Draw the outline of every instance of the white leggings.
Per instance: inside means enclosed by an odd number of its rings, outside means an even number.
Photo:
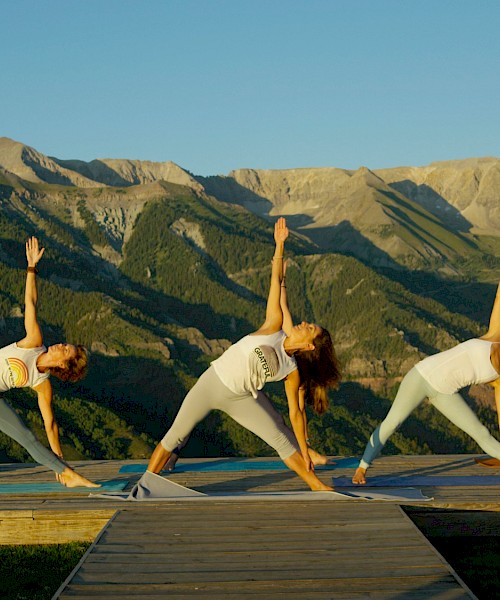
[[[383,422],[372,434],[360,462],[359,466],[365,469],[369,467],[374,458],[376,458],[389,438],[418,406],[428,397],[431,404],[453,423],[474,439],[484,452],[495,458],[500,459],[500,444],[481,423],[459,393],[446,394],[436,391],[423,377],[415,367],[410,370],[401,383],[397,394],[392,406]]]
[[[209,367],[202,375],[186,396],[172,425],[161,441],[162,446],[168,451],[172,451],[178,447],[182,447],[185,440],[200,421],[204,419],[211,410],[219,410],[225,412],[238,423],[261,438],[277,452],[283,461],[299,450],[294,434],[285,424],[281,415],[276,411],[267,397],[263,392],[258,392],[258,397],[254,398],[251,394],[238,395],[227,388],[217,375],[213,367]]]

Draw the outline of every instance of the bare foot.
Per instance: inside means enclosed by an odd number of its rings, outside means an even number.
[[[309,455],[312,461],[315,466],[319,465],[334,464],[335,464],[334,461],[329,460],[328,457],[321,454],[317,452],[311,448],[308,448]]]
[[[314,491],[335,491],[333,487],[327,486],[327,485],[320,482],[320,484],[319,486],[311,487],[311,490]]]
[[[175,468],[178,458],[179,460],[179,455],[174,452],[173,452],[167,461],[164,467],[164,470],[173,471]]]
[[[99,488],[101,485],[92,482],[71,469],[67,468],[58,476],[58,480],[65,486],[70,488],[79,487]]]
[[[362,468],[363,467],[358,467],[352,479],[352,483],[356,484],[357,485],[362,485],[366,484],[366,479],[365,477],[366,469]]]

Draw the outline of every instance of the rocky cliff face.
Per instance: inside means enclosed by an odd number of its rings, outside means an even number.
[[[52,157],[47,157],[33,148],[3,136],[0,140],[0,165],[9,171],[27,181],[38,183],[42,182],[88,188],[105,186],[122,187],[152,183],[158,181],[165,181],[189,187],[193,189],[201,190],[201,185],[186,171],[172,162],[161,163],[157,162],[122,159],[98,159],[88,162],[77,160],[62,160]]]
[[[130,228],[142,205],[159,191],[154,187],[164,182],[185,186],[200,194],[205,193],[225,202],[240,205],[264,218],[286,215],[291,228],[307,237],[323,249],[353,254],[364,261],[376,266],[396,268],[435,269],[447,274],[457,273],[457,263],[465,257],[473,260],[487,254],[500,256],[500,158],[482,158],[434,163],[424,167],[402,167],[373,171],[363,167],[354,171],[332,168],[273,170],[237,169],[224,176],[196,177],[172,162],[157,162],[122,159],[100,159],[89,162],[50,158],[25,145],[6,138],[0,138],[0,167],[26,181],[38,183],[52,183],[86,189],[87,203],[98,221],[119,245],[127,238]],[[88,188],[99,188],[94,193]]]

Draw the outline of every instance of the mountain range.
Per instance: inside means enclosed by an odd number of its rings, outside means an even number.
[[[332,408],[323,419],[312,417],[310,427],[319,448],[333,455],[360,452],[372,427],[382,417],[404,372],[421,358],[481,332],[486,325],[500,274],[500,159],[480,158],[382,170],[325,168],[277,170],[238,169],[224,176],[200,177],[171,162],[159,163],[128,159],[59,160],[9,138],[0,138],[0,271],[3,283],[0,293],[0,342],[6,344],[22,334],[23,243],[28,235],[38,235],[47,249],[40,266],[40,316],[49,344],[63,339],[86,344],[93,352],[89,377],[77,386],[59,385],[57,389],[67,451],[75,457],[118,457],[147,455],[156,439],[164,432],[183,396],[206,365],[236,339],[257,328],[263,319],[272,252],[272,224],[278,215],[286,216],[290,228],[288,285],[292,310],[297,319],[313,320],[331,329],[344,369],[344,384],[332,397]],[[424,406],[393,439],[387,451],[472,451],[475,445]],[[261,454],[269,451],[261,442],[219,414],[211,416],[185,450],[194,454]],[[491,392],[477,387],[468,396],[485,420],[493,424]],[[11,394],[34,429],[42,427],[28,395]],[[5,458],[26,458],[19,449],[0,436]],[[271,387],[272,400],[286,413],[281,389]]]

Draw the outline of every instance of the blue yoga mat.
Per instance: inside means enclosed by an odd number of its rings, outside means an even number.
[[[24,483],[0,484],[0,494],[32,494],[51,493],[84,492],[96,491],[103,492],[120,491],[124,489],[129,481],[112,481],[98,482],[102,484],[100,488],[89,488],[85,487],[67,488],[57,482]]]
[[[201,472],[214,471],[221,472],[244,471],[254,470],[275,471],[285,471],[289,470],[283,462],[279,461],[228,461],[218,460],[211,462],[210,461],[197,463],[178,463],[175,468],[174,472],[178,473],[191,472]],[[336,461],[335,464],[324,465],[315,467],[317,471],[357,467],[359,463],[359,459],[353,458],[345,458]],[[145,473],[147,465],[142,464],[129,464],[121,467],[119,473]],[[166,475],[170,471],[164,471]]]
[[[437,487],[450,486],[456,487],[469,486],[491,486],[500,485],[500,476],[420,476],[387,477],[368,477],[366,485],[355,487],[389,487],[412,486],[433,486]],[[350,478],[334,478],[333,483],[335,487],[354,487]]]

